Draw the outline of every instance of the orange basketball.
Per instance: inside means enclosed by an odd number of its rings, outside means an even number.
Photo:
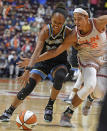
[[[35,114],[31,111],[28,110],[26,111],[27,110],[23,111],[17,116],[16,121],[16,125],[21,129],[27,130],[31,130],[37,123],[37,118]]]

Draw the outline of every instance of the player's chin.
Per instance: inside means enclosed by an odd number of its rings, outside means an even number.
[[[60,29],[58,28],[54,28],[55,32],[60,32]]]

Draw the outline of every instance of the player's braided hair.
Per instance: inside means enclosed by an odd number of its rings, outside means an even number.
[[[65,4],[63,2],[59,2],[56,6],[54,10],[53,9],[52,17],[56,12],[57,14],[57,12],[62,14],[65,18],[65,20],[68,14]]]

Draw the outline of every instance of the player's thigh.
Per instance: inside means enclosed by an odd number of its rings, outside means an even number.
[[[82,74],[84,81],[84,86],[86,87],[90,87],[95,88],[97,79],[96,76],[97,71],[96,70],[94,67],[86,67],[88,68],[83,68],[82,70]]]
[[[97,77],[97,84],[95,89],[93,93],[96,98],[103,98],[107,90],[107,78],[101,77]]]

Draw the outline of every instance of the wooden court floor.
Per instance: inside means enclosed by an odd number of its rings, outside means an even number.
[[[1,122],[0,125],[0,131],[21,131],[17,128],[15,120],[16,120],[17,115],[22,111],[25,110],[29,110],[33,111],[36,115],[38,120],[38,125],[34,127],[33,131],[96,131],[97,124],[100,111],[100,106],[98,103],[94,103],[90,114],[89,116],[83,116],[81,111],[82,105],[77,109],[73,117],[71,122],[75,126],[71,128],[61,127],[60,128],[59,124],[61,113],[65,110],[68,105],[61,100],[65,98],[66,98],[71,90],[74,83],[66,83],[63,87],[54,105],[54,109],[53,120],[51,123],[48,123],[44,122],[43,117],[44,113],[44,109],[47,103],[50,94],[52,83],[48,81],[44,81],[44,82],[39,83],[32,94],[16,109],[12,117],[11,118],[10,122],[4,123],[6,122]],[[0,79],[0,115],[2,114],[5,109],[9,107],[15,96],[18,91],[21,87],[20,86],[16,81],[17,80],[7,79]]]

